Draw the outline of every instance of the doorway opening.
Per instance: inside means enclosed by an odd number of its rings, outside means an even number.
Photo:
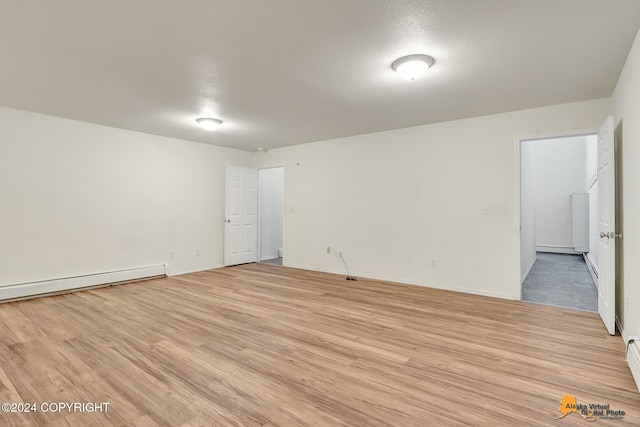
[[[276,265],[283,265],[284,256],[283,235],[284,209],[284,167],[273,167],[273,168],[258,169],[258,262]]]
[[[575,309],[598,312],[598,249],[599,245],[598,206],[598,136],[593,134],[567,137],[525,140],[520,142],[520,225],[522,301]]]

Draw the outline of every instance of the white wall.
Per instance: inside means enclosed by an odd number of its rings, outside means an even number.
[[[589,241],[589,247],[590,251],[587,255],[595,270],[598,271],[599,230],[598,219],[598,189],[597,176],[598,158],[597,135],[587,136],[586,167],[586,173],[585,180],[587,184],[589,199],[589,228],[590,232]]]
[[[611,111],[610,98],[500,114],[351,137],[271,150],[258,158],[261,166],[284,165],[287,171],[285,179],[285,247],[287,251],[286,265],[319,270],[345,273],[339,259],[326,253],[326,246],[342,250],[354,274],[510,298],[519,298],[520,261],[519,254],[519,172],[515,172],[519,157],[516,152],[516,139],[585,129],[596,130]],[[430,267],[432,258],[436,260],[436,267]]]
[[[259,207],[260,223],[259,227],[260,231],[260,259],[262,260],[278,258],[278,249],[283,248],[284,182],[284,168],[259,169]]]
[[[520,231],[520,253],[521,281],[524,282],[536,259],[536,218],[535,195],[535,180],[534,159],[532,151],[533,147],[533,143],[529,141],[522,141],[521,146],[521,201],[520,210],[521,214]]]
[[[222,265],[224,200],[224,168],[226,164],[251,166],[251,155],[246,152],[96,125],[4,108],[0,108],[0,285],[43,280],[166,263],[170,274],[213,268]],[[169,259],[169,251],[175,252],[175,259]]]
[[[640,335],[640,262],[640,193],[638,187],[640,179],[640,33],[638,33],[615,89],[613,97],[615,121],[622,126],[623,164],[623,208],[624,224],[622,244],[623,248],[623,282],[621,288],[623,310],[617,313],[623,329],[623,336]],[[640,363],[634,363],[630,362],[636,381],[640,386]]]
[[[522,143],[531,147],[528,154],[532,156],[533,180],[536,216],[536,245],[538,250],[554,252],[573,251],[572,240],[571,193],[586,193],[585,171],[586,167],[586,136],[528,141]]]

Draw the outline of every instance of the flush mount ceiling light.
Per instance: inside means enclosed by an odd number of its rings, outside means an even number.
[[[212,131],[216,129],[223,123],[222,120],[217,119],[213,118],[197,118],[196,121],[204,129],[210,131]]]
[[[408,80],[414,80],[422,76],[433,64],[434,60],[431,56],[420,54],[415,54],[400,58],[394,61],[390,67],[404,78]]]

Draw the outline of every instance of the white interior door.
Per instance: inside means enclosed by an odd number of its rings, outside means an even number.
[[[225,207],[224,264],[227,266],[253,262],[257,262],[257,169],[226,166],[225,171]]]
[[[599,272],[598,289],[598,311],[609,333],[615,335],[615,205],[615,157],[614,134],[614,119],[610,115],[598,133],[598,219],[600,239],[599,244],[598,268]]]

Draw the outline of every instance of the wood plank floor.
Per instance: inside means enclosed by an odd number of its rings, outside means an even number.
[[[597,420],[597,425],[640,425],[640,397],[625,361],[622,338],[608,336],[596,314],[370,280],[344,281],[344,277],[261,264],[247,265],[0,305],[0,398],[1,402],[109,402],[108,413],[37,412],[30,414],[0,413],[0,425],[95,426],[229,426],[461,426],[586,425],[577,413],[557,421],[559,399],[564,395],[575,395],[579,403],[602,403],[627,412],[623,420]]]

